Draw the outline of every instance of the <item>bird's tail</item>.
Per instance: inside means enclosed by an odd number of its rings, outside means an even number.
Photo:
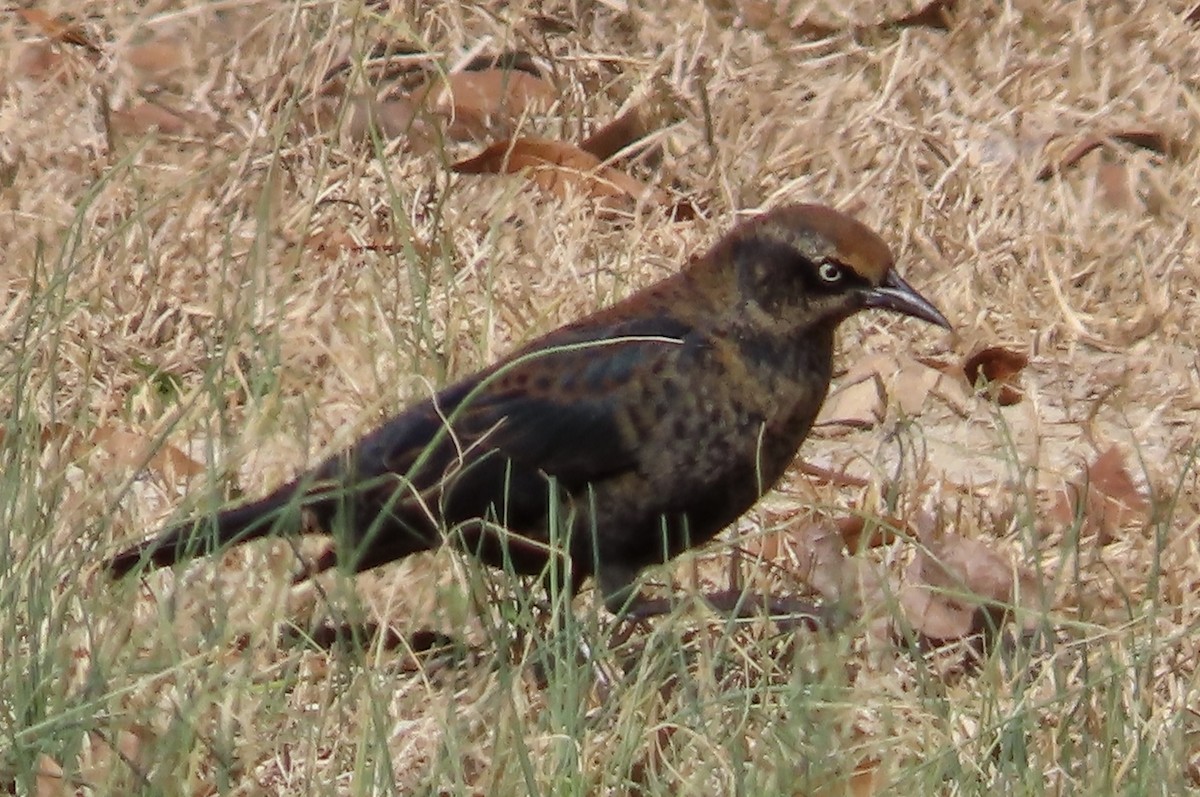
[[[221,511],[214,516],[200,517],[167,527],[154,537],[120,552],[106,561],[105,568],[111,578],[118,579],[144,565],[151,568],[167,567],[192,558],[209,555],[222,547],[296,529],[301,525],[300,511],[305,502],[294,481],[258,501]]]

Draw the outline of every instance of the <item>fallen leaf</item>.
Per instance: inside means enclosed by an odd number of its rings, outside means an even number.
[[[836,425],[857,428],[871,428],[883,419],[887,401],[887,394],[881,376],[877,373],[869,373],[858,376],[856,381],[840,383],[823,405],[815,425],[820,426]]]
[[[835,425],[856,428],[871,428],[884,419],[889,402],[894,401],[900,412],[907,416],[915,416],[923,412],[930,396],[941,381],[942,373],[911,357],[876,354],[861,359],[842,377],[838,379],[818,418],[817,424],[822,426]]]
[[[881,23],[880,27],[900,28],[913,27],[924,27],[937,30],[949,31],[952,27],[950,16],[957,4],[957,0],[933,0],[917,11],[890,22]]]
[[[194,476],[204,472],[204,466],[188,456],[180,449],[170,444],[160,444],[154,437],[136,432],[101,426],[93,432],[91,440],[98,448],[109,454],[117,467],[127,469],[146,467],[171,480]]]
[[[51,42],[39,40],[28,44],[20,50],[13,68],[18,76],[40,81],[55,78],[64,83],[68,82],[70,75],[69,63],[60,50]]]
[[[1105,545],[1116,540],[1121,529],[1128,526],[1144,524],[1148,519],[1149,502],[1135,483],[1125,464],[1123,456],[1117,446],[1113,445],[1086,467],[1075,482],[1065,484],[1059,491],[1056,502],[1049,515],[1051,520],[1063,526],[1073,525],[1079,518],[1082,523],[1080,536],[1095,534],[1099,545]]]
[[[524,173],[540,188],[562,198],[576,191],[600,200],[649,199],[660,205],[670,204],[667,195],[611,167],[603,166],[596,156],[566,142],[537,138],[520,138],[493,144],[475,157],[453,164],[452,171],[466,174],[509,174]]]
[[[870,758],[860,762],[848,777],[831,780],[818,786],[807,793],[811,797],[869,797],[879,793],[882,784],[881,763],[879,759]]]
[[[177,71],[183,66],[183,48],[179,42],[162,40],[164,41],[151,41],[130,47],[123,55],[122,60],[141,76],[159,78]]]
[[[912,359],[904,358],[899,369],[888,386],[888,392],[895,400],[902,413],[907,416],[916,416],[921,414],[925,408],[929,396],[942,377],[939,372],[927,367]]]
[[[138,725],[132,730],[119,730],[113,740],[108,735],[93,731],[87,735],[84,747],[81,752],[79,764],[84,780],[94,784],[109,784],[126,775],[131,767],[137,769],[143,775],[148,762],[144,760],[148,751],[144,742],[153,737],[152,729]]]
[[[807,462],[801,462],[798,467],[799,471],[820,483],[843,487],[864,487],[870,484],[869,480],[849,474],[843,471],[835,471]]]
[[[876,30],[894,30],[915,27],[923,27],[937,30],[948,31],[952,28],[951,15],[957,4],[957,0],[933,0],[916,11],[900,17],[871,24],[853,26],[848,29],[851,34],[858,35]],[[838,28],[806,19],[792,26],[792,31],[797,34],[815,38],[825,38],[841,32]]]
[[[1040,181],[1044,181],[1057,174],[1061,174],[1067,169],[1077,164],[1088,154],[1111,141],[1123,143],[1156,152],[1165,156],[1180,158],[1186,153],[1186,146],[1181,142],[1173,139],[1161,131],[1130,129],[1088,136],[1070,148],[1057,162],[1045,165],[1035,177]]]
[[[858,514],[844,517],[835,522],[835,526],[846,548],[852,552],[889,545],[895,541],[898,534],[911,535],[905,522],[895,517],[890,516],[879,518]]]
[[[381,101],[366,95],[352,98],[350,112],[347,116],[346,133],[351,140],[362,143],[370,141],[372,128],[384,139],[405,138],[411,150],[419,154],[432,150],[438,138],[433,121],[421,111],[409,95],[395,95]]]
[[[652,133],[677,121],[681,116],[679,104],[666,88],[659,90],[626,110],[617,117],[593,133],[580,144],[580,148],[603,160],[608,158],[640,141]]]
[[[793,523],[790,527],[758,537],[746,547],[753,553],[759,554],[766,560],[783,565],[798,578],[819,593],[828,601],[836,604],[853,616],[861,616],[867,606],[879,604],[882,593],[882,581],[875,569],[858,557],[847,556],[844,537],[838,526],[827,521]]]
[[[491,70],[516,71],[521,71],[534,77],[542,77],[543,73],[537,64],[534,56],[524,51],[515,50],[492,54],[481,54],[473,57],[461,70],[479,72]]]
[[[53,18],[46,12],[36,8],[18,8],[15,12],[28,23],[37,28],[49,39],[81,47],[94,54],[100,54],[100,49],[88,36],[82,27],[72,23],[65,17]]]
[[[900,592],[900,601],[906,620],[915,631],[936,646],[977,634],[987,634],[1007,616],[1007,607],[994,604],[1011,604],[1014,597],[1014,569],[1010,560],[980,541],[949,532],[934,536],[929,533],[929,524],[918,524],[923,526],[921,537],[924,544],[905,574],[905,582]]]
[[[43,752],[36,758],[35,783],[35,797],[59,797],[74,793],[74,789],[70,789],[65,781],[63,768],[55,761]]]
[[[660,785],[676,771],[676,763],[670,760],[671,753],[676,752],[672,739],[679,726],[671,724],[663,724],[653,730],[653,738],[649,740],[639,756],[632,764],[629,771],[629,779],[631,787],[627,793],[636,797],[650,792],[646,790],[651,784]]]
[[[545,110],[558,100],[558,94],[552,85],[535,74],[515,69],[492,68],[480,71],[466,71],[449,75],[439,99],[456,109],[469,109],[473,112],[484,116],[504,112],[517,117],[529,110]]]
[[[109,118],[111,127],[115,132],[128,136],[140,136],[155,131],[169,135],[180,135],[192,128],[196,118],[186,114],[174,111],[156,103],[140,101],[125,109],[111,111]]]
[[[963,365],[963,372],[969,384],[977,390],[983,392],[1001,406],[1009,406],[1020,402],[1023,397],[1023,390],[1020,383],[1019,375],[1028,363],[1028,355],[1000,346],[989,346],[978,351],[966,359]]]

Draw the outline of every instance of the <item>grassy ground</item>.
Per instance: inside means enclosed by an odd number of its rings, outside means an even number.
[[[1185,3],[957,2],[948,29],[879,27],[916,9],[911,3],[625,3],[151,3],[71,3],[79,29],[54,26],[55,6],[0,15],[0,335],[0,606],[0,781],[22,793],[53,794],[842,794],[1176,794],[1200,784],[1197,426],[1200,411],[1197,107],[1200,49]],[[677,614],[610,645],[611,621],[583,595],[564,630],[534,648],[541,621],[512,581],[441,551],[351,581],[334,574],[308,590],[288,586],[296,555],[284,540],[115,586],[96,571],[98,560],[174,515],[266,490],[417,397],[538,334],[667,274],[747,212],[795,200],[848,208],[891,240],[903,273],[956,323],[954,336],[877,314],[846,325],[839,385],[876,376],[887,400],[834,404],[801,458],[849,477],[831,483],[797,470],[737,528],[739,542],[763,558],[742,577],[783,594],[818,591],[858,609],[836,634],[791,631],[763,618],[733,625],[686,601]],[[351,117],[380,73],[363,56],[388,41],[422,48],[403,62],[456,72],[475,54],[520,49],[541,58],[550,100],[522,115],[507,108],[466,138],[427,113],[405,134],[371,139]],[[662,112],[652,157],[616,165],[697,205],[699,218],[674,221],[650,201],[615,214],[581,190],[544,191],[519,176],[455,174],[447,166],[514,132],[578,142],[643,97]],[[938,555],[1010,577],[1019,609],[995,651],[976,659],[964,644],[933,652],[899,631],[922,625],[903,595]],[[379,644],[331,653],[281,639],[277,627],[324,617],[367,618],[408,639],[424,629],[452,634],[456,643],[432,656]],[[899,517],[898,539],[837,561],[856,585],[824,583],[813,568],[813,517]],[[993,344],[1027,355],[1022,401],[1002,407],[950,377],[966,355]],[[682,595],[728,587],[731,546],[724,542],[651,576]],[[1080,470],[1114,446],[1121,473]],[[575,661],[582,641],[611,683]],[[531,657],[548,667],[548,687],[530,682]],[[1079,159],[1072,148],[1120,133]]]

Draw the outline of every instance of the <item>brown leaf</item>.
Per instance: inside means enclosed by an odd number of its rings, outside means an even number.
[[[124,54],[123,60],[137,72],[149,77],[163,77],[178,70],[183,66],[182,48],[179,42],[165,41],[152,41],[131,47]]]
[[[191,458],[178,448],[169,444],[160,444],[154,437],[140,433],[107,427],[99,427],[93,432],[92,440],[97,447],[109,454],[117,467],[128,469],[144,467],[156,472],[170,480],[194,476],[204,472],[204,466]]]
[[[73,24],[63,17],[56,18],[51,16],[46,12],[36,8],[16,9],[18,15],[28,23],[36,27],[49,39],[81,47],[94,54],[100,54],[100,49],[88,36],[80,26]]]
[[[79,761],[80,770],[86,782],[98,784],[111,783],[133,767],[143,775],[148,762],[144,760],[148,751],[144,741],[153,738],[153,730],[143,726],[135,726],[133,730],[119,730],[113,740],[106,734],[95,732],[89,733]]]
[[[991,604],[1010,604],[1014,595],[1013,565],[1007,557],[993,550],[981,541],[946,532],[935,538],[922,534],[924,545],[908,570],[899,597],[907,621],[922,636],[936,645],[958,640],[987,630],[991,621],[999,622],[1007,612]]]
[[[818,424],[848,426],[855,428],[871,428],[885,417],[888,404],[893,401],[900,412],[907,416],[915,416],[923,412],[929,399],[942,380],[942,375],[936,370],[910,357],[876,354],[862,358],[837,382],[819,417]]]
[[[834,27],[827,24],[811,20],[806,18],[806,19],[798,23],[793,24],[791,30],[796,34],[803,37],[816,39],[832,37],[836,35],[840,32],[839,28]]]
[[[433,123],[418,107],[409,95],[395,95],[381,101],[363,95],[352,99],[345,130],[349,138],[357,142],[370,142],[372,126],[383,139],[406,138],[410,149],[418,154],[430,151],[436,144],[437,136]]]
[[[1049,515],[1050,519],[1062,525],[1072,525],[1078,517],[1082,519],[1081,536],[1095,534],[1099,545],[1107,544],[1118,538],[1118,531],[1127,526],[1146,523],[1149,502],[1136,485],[1124,462],[1124,458],[1117,446],[1113,445],[1086,467],[1076,481],[1063,486]]]
[[[561,198],[577,191],[601,200],[648,198],[658,204],[667,205],[669,200],[665,193],[653,188],[614,168],[603,166],[596,156],[566,142],[536,138],[521,138],[494,144],[475,157],[453,164],[452,171],[466,174],[512,174],[524,172],[540,188]]]
[[[1200,5],[1197,5],[1188,13],[1185,19],[1188,23],[1195,25],[1200,25]]]
[[[849,777],[844,779],[831,780],[827,783],[823,783],[807,793],[811,797],[869,797],[879,793],[883,784],[883,775],[881,771],[881,760],[873,758],[869,758],[859,763]]]
[[[448,76],[436,101],[436,107],[451,116],[453,120],[463,122],[471,129],[496,123],[507,129],[528,112],[546,110],[559,98],[553,86],[541,78],[524,71],[491,68],[479,71],[463,71]]]
[[[1178,158],[1185,154],[1186,147],[1182,142],[1176,141],[1160,131],[1131,129],[1114,131],[1106,134],[1094,134],[1086,137],[1069,149],[1058,162],[1045,165],[1037,174],[1036,179],[1044,181],[1079,163],[1089,153],[1111,141],[1115,141],[1159,153],[1165,156]]]
[[[917,11],[888,23],[881,23],[881,27],[901,28],[910,27],[925,27],[938,30],[949,31],[952,27],[950,16],[957,4],[957,0],[933,0]]]
[[[53,759],[44,753],[40,753],[36,759],[35,782],[35,797],[59,797],[74,793],[74,789],[70,788],[64,777],[64,772],[61,766]]]
[[[858,376],[851,374],[846,377],[846,381],[839,385],[823,406],[816,424],[822,426],[833,425],[848,426],[854,428],[870,428],[882,421],[887,402],[887,392],[881,377],[878,373],[872,372]]]
[[[952,29],[951,15],[957,4],[957,0],[932,0],[916,11],[898,18],[865,25],[856,25],[849,29],[852,34],[859,35],[876,30],[894,30],[912,27],[924,27],[937,30],[948,31]],[[792,26],[792,31],[798,35],[814,38],[824,38],[840,33],[839,28],[806,19]]]
[[[846,555],[844,540],[840,528],[826,521],[798,522],[783,530],[760,536],[746,547],[754,553],[761,553],[763,558],[785,567],[829,601],[838,604],[853,616],[861,616],[866,606],[877,604],[881,597],[881,580],[878,574],[869,564],[856,557]]]
[[[678,729],[677,725],[662,724],[653,732],[653,738],[646,746],[630,768],[629,776],[631,787],[628,793],[634,797],[649,793],[646,789],[652,784],[662,784],[665,778],[669,778],[675,769],[675,763],[669,760],[668,756],[673,750],[672,738]]]
[[[896,540],[898,532],[911,535],[905,522],[893,516],[879,518],[869,517],[860,514],[843,517],[834,523],[846,548],[852,552],[889,545]]]
[[[969,384],[979,390],[985,391],[988,396],[1002,407],[1019,403],[1023,397],[1023,390],[1020,383],[1019,375],[1028,363],[1028,355],[1000,346],[991,346],[980,350],[966,359],[963,365],[963,372]],[[980,382],[981,376],[984,383]]]
[[[64,83],[69,79],[69,64],[59,48],[49,41],[36,41],[30,43],[21,49],[14,65],[14,71],[18,76],[38,80],[44,80],[55,78]]]
[[[109,118],[112,129],[119,134],[129,136],[140,136],[156,131],[169,135],[180,135],[188,131],[193,125],[195,118],[180,112],[176,112],[156,103],[140,101],[125,109],[111,111]]]
[[[680,115],[679,105],[664,92],[636,104],[592,134],[580,144],[580,148],[603,160],[632,145],[654,132],[676,121]]]
[[[938,384],[942,376],[939,372],[923,365],[915,360],[904,358],[899,369],[888,385],[888,391],[895,400],[902,413],[907,416],[917,416],[923,411],[931,393]]]

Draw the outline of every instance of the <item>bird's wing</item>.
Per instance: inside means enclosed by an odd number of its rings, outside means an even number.
[[[396,417],[366,437],[354,451],[359,477],[375,472],[408,475],[419,490],[446,473],[447,466],[476,467],[502,453],[504,467],[536,471],[554,477],[569,490],[634,469],[637,465],[638,443],[622,419],[632,401],[638,401],[639,379],[656,378],[686,346],[692,329],[679,322],[661,318],[627,321],[595,329],[569,327],[552,334],[488,370],[444,390],[429,401]]]

